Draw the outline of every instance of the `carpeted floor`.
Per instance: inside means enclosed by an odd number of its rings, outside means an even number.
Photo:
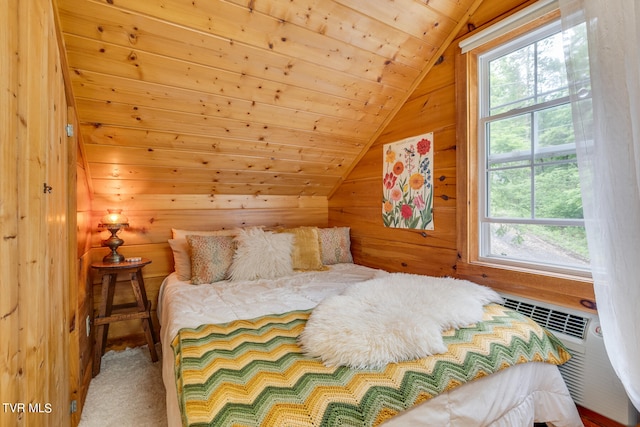
[[[112,427],[145,426],[162,427],[167,426],[165,400],[165,393],[161,371],[161,360],[152,364],[148,348],[144,346],[117,352],[109,351],[102,357],[101,372],[91,382],[89,388],[79,427]],[[158,344],[158,353],[161,357],[161,352]]]

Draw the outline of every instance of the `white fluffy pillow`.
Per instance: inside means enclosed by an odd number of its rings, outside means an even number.
[[[307,355],[320,358],[328,367],[341,365],[365,369],[381,367],[389,363],[412,360],[447,351],[441,333],[447,329],[467,326],[481,320],[483,315],[483,306],[490,302],[502,302],[501,296],[489,288],[462,280],[396,273],[384,276],[356,284],[348,288],[343,294],[329,297],[320,303],[313,311],[299,339],[300,346]]]
[[[235,239],[237,246],[229,272],[231,280],[244,280],[271,279],[293,274],[292,254],[294,235],[287,233],[276,233],[265,231],[260,228],[249,228],[239,230]]]

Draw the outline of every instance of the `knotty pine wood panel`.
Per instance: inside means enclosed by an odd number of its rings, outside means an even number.
[[[74,182],[76,195],[76,205],[75,209],[78,217],[78,242],[77,253],[79,258],[88,251],[89,247],[86,243],[89,239],[88,236],[91,232],[89,227],[84,225],[89,220],[83,215],[91,210],[92,196],[89,186],[89,180],[85,166],[85,160],[81,149],[82,144],[79,138],[81,134],[77,120],[77,116],[74,109],[74,117],[69,119],[73,122],[74,132],[77,136],[76,159],[76,181]]]
[[[91,170],[94,180],[111,180],[153,182],[154,186],[164,181],[176,184],[185,183],[218,184],[226,185],[237,184],[271,185],[275,184],[293,187],[300,189],[300,178],[298,174],[264,171],[258,171],[250,173],[223,169],[214,170],[206,169],[144,166],[132,164],[91,163]],[[324,187],[331,187],[336,181],[336,177],[319,174],[310,177],[304,184],[308,188],[316,188],[319,192]]]
[[[11,142],[18,141],[20,123],[17,119],[18,105],[18,97],[20,86],[19,75],[21,71],[18,61],[3,59],[0,63],[0,73],[3,77],[0,83],[0,135],[3,142],[0,160],[0,168],[2,175],[0,182],[0,192],[2,200],[2,208],[0,212],[0,257],[3,261],[0,271],[0,287],[2,294],[0,301],[0,332],[3,344],[3,357],[0,363],[0,377],[2,381],[2,402],[21,402],[24,397],[21,393],[22,379],[18,373],[22,366],[23,359],[20,355],[21,338],[20,333],[21,326],[17,311],[20,305],[20,290],[18,286],[10,285],[16,283],[20,273],[20,261],[18,232],[19,226],[19,211],[21,204],[18,188],[20,177],[19,173],[20,149],[19,144]],[[0,53],[3,57],[12,58],[20,51],[19,33],[17,27],[13,25],[20,17],[18,0],[0,2]],[[15,420],[4,412],[0,414],[0,424],[7,425]]]
[[[433,69],[428,78],[423,79],[409,97],[406,102],[410,102],[418,98],[424,97],[429,94],[437,93],[437,90],[450,85],[455,84],[455,55],[457,47],[455,44],[453,46],[449,46],[442,54],[433,67]]]
[[[164,243],[171,238],[171,228],[191,230],[212,230],[264,225],[269,227],[284,226],[327,226],[327,207],[322,208],[268,209],[180,210],[140,211],[122,210],[129,220],[129,227],[120,231],[119,235],[125,242],[124,248],[128,245],[136,245],[152,243]],[[100,246],[100,241],[107,238],[109,234],[103,231],[94,233],[92,241],[92,247]],[[96,230],[100,219],[107,211],[93,211],[93,221]]]
[[[77,412],[72,415],[72,426],[78,425],[88,391],[90,382],[92,378],[92,368],[94,344],[94,337],[91,326],[94,317],[93,310],[93,286],[91,282],[89,263],[91,263],[90,252],[86,251],[78,260],[78,294],[76,324],[75,332],[78,341],[77,354],[70,354],[70,363],[72,363],[73,374],[77,375],[77,382],[70,382],[70,387],[74,387],[71,394],[71,398],[77,402]],[[90,320],[89,332],[87,326],[86,320],[88,316]]]
[[[171,110],[205,116],[210,116],[244,122],[260,123],[264,126],[285,125],[294,129],[323,132],[330,132],[335,128],[343,129],[342,134],[336,133],[337,138],[349,137],[348,128],[362,128],[366,130],[367,125],[375,128],[379,119],[376,115],[362,113],[353,108],[342,111],[329,110],[332,114],[320,113],[285,107],[273,104],[260,103],[250,100],[244,100],[216,94],[211,94],[146,82],[142,83],[136,80],[106,75],[89,71],[73,74],[75,96],[79,99],[88,99],[116,103],[121,103],[164,110]]]
[[[292,25],[275,16],[254,12],[253,4],[238,6],[224,1],[216,0],[200,3],[191,3],[178,0],[170,0],[161,4],[151,1],[142,1],[126,4],[127,10],[146,15],[183,26],[252,46],[257,46],[282,55],[296,57],[319,66],[368,78],[373,81],[383,78],[394,68],[385,63],[391,58],[380,57],[367,50],[359,48],[341,40],[328,38],[321,32],[313,31],[302,26]],[[351,11],[354,18],[359,15],[356,11],[364,9],[362,4]],[[300,13],[315,14],[314,10],[304,10]],[[289,4],[290,11],[296,8],[296,4]],[[403,3],[410,4],[411,0],[403,0]]]
[[[329,135],[334,134],[340,138],[352,139],[361,143],[365,140],[364,135],[371,130],[373,126],[358,122],[349,123],[346,119],[339,122],[335,120],[325,126],[325,118],[319,118],[306,129],[296,129],[288,126],[287,115],[273,114],[273,123],[261,123],[248,119],[244,121],[229,119],[215,115],[209,116],[133,105],[78,98],[77,102],[80,120],[85,123],[105,124],[123,127],[146,128],[158,131],[172,132],[180,128],[182,133],[203,135],[211,137],[245,139],[257,141],[261,140],[286,140],[305,139],[316,135],[320,138],[330,138]]]
[[[456,249],[446,249],[424,245],[416,245],[396,240],[379,239],[370,235],[361,235],[356,232],[352,232],[352,244],[351,248],[355,263],[381,269],[392,272],[402,272],[414,274],[422,274],[432,276],[455,276],[455,264],[457,257]]]
[[[0,98],[0,125],[3,143],[0,186],[2,204],[0,226],[0,252],[3,261],[0,271],[0,333],[2,337],[3,355],[0,370],[2,381],[2,401],[6,404],[37,405],[43,412],[4,410],[0,412],[0,425],[25,426],[69,425],[69,346],[70,332],[68,298],[72,281],[69,270],[69,249],[68,240],[75,237],[67,225],[68,168],[69,154],[64,129],[67,113],[65,90],[51,2],[43,0],[25,2],[10,0],[0,3],[0,55],[10,60],[1,61],[2,87]],[[45,183],[51,187],[51,192],[45,191]]]
[[[84,0],[57,0],[75,96],[87,145],[133,145],[141,148],[180,151],[177,146],[136,145],[145,132],[187,136],[199,146],[224,144],[224,151],[245,146],[244,150],[257,149],[255,156],[278,159],[272,152],[274,145],[312,149],[306,155],[330,172],[336,163],[342,165],[331,188],[326,188],[317,174],[299,175],[298,186],[307,189],[297,192],[284,180],[265,186],[234,186],[209,188],[194,181],[192,191],[255,194],[331,194],[363,151],[375,138],[443,50],[480,0],[463,0],[452,5],[440,2],[422,3],[411,0],[378,0],[356,5],[350,0],[317,2],[302,0],[291,3],[273,1],[255,2],[216,0],[206,3],[171,0],[162,4],[147,0],[135,2]],[[89,137],[102,126],[120,133],[116,143]],[[143,192],[147,187],[140,182],[111,186],[109,191]],[[156,189],[173,193],[189,191],[190,181],[175,188]],[[109,184],[94,180],[90,164],[86,166],[91,188]],[[171,167],[170,159],[157,159],[156,167]],[[263,178],[238,175],[244,181]],[[238,172],[250,166],[237,163]],[[333,148],[341,155],[333,159]],[[278,174],[288,170],[271,169]],[[286,155],[297,156],[286,148]]]
[[[67,146],[67,160],[65,165],[59,165],[67,173],[66,182],[67,187],[66,194],[67,228],[70,232],[67,241],[67,248],[66,253],[68,262],[66,282],[69,283],[67,301],[69,333],[68,357],[69,375],[68,383],[69,393],[69,400],[78,402],[82,400],[83,360],[81,356],[83,349],[87,347],[89,339],[84,323],[80,308],[86,299],[85,288],[81,281],[79,257],[81,253],[81,248],[87,241],[87,231],[82,222],[82,216],[77,207],[85,205],[80,198],[84,193],[78,188],[86,177],[80,171],[77,155],[79,151],[79,142],[77,138],[77,117],[72,106],[67,107],[66,122],[72,125],[75,132],[70,136],[66,135],[62,138]],[[71,427],[79,423],[80,413],[71,413]]]
[[[130,147],[98,146],[87,144],[86,149],[88,163],[127,164],[136,164],[148,166],[157,166],[168,163],[174,167],[197,168],[206,168],[212,170],[226,169],[230,170],[247,171],[255,170],[260,171],[278,171],[295,174],[326,175],[338,177],[343,167],[342,163],[330,164],[317,163],[312,161],[294,160],[283,160],[271,158],[240,156],[202,152],[197,153],[191,152],[184,152],[172,150]]]
[[[510,270],[495,268],[489,265],[458,263],[456,269],[458,277],[473,281],[493,288],[497,290],[517,295],[594,313],[596,312],[581,304],[582,299],[595,302],[594,290],[590,280],[577,280],[573,277],[559,275],[553,276],[535,274],[530,271],[514,269]]]
[[[453,168],[454,170],[450,176],[455,178],[456,156],[456,134],[455,125],[434,131],[434,140],[439,141],[434,148],[434,162],[441,172]],[[349,174],[349,180],[369,179],[377,175],[381,180],[383,176],[381,162],[384,157],[383,151],[385,144],[392,141],[384,141],[381,137],[367,152],[362,158],[355,169]],[[455,185],[455,179],[453,181],[444,182],[447,176],[442,174],[438,175],[434,175],[435,186],[445,184]],[[447,193],[452,197],[456,195],[449,192]],[[411,136],[414,134],[409,134],[405,136]]]
[[[271,194],[295,196],[305,196],[326,195],[330,189],[326,186],[317,185],[310,177],[295,185],[283,185],[281,180],[277,180],[271,183],[253,183],[249,182],[227,183],[214,183],[210,184],[194,182],[159,182],[124,180],[110,180],[93,179],[94,184],[102,192],[116,194],[137,194],[144,193],[167,194],[182,194],[186,193],[197,194],[217,194],[221,195],[232,194],[242,194],[267,195]],[[258,178],[247,176],[247,182]],[[333,181],[338,183],[338,177]]]
[[[382,176],[365,179],[351,180],[347,181],[341,185],[340,189],[330,201],[329,208],[335,210],[353,206],[360,207],[368,207],[377,214],[382,212]],[[456,186],[455,167],[437,171],[439,177],[444,177],[442,180],[438,179],[434,183],[434,209],[444,207],[456,208]],[[382,225],[382,220],[380,216],[380,225]]]
[[[262,135],[256,140],[246,140],[171,132],[117,127],[100,124],[85,124],[80,127],[85,138],[85,143],[134,147],[176,149],[183,151],[206,151],[214,153],[244,155],[251,154],[260,156],[294,160],[304,160],[310,158],[331,162],[336,162],[345,156],[354,156],[364,147],[362,143],[349,139],[333,137],[328,138],[318,135],[302,140],[299,134],[292,134],[290,138],[280,137],[277,142],[268,140]]]
[[[429,40],[434,46],[440,46],[446,39],[450,32],[455,26],[456,22],[447,15],[442,14],[433,8],[429,7],[429,3],[425,3],[412,1],[404,1],[390,0],[382,2],[368,2],[363,4],[358,0],[338,0],[339,3],[348,6],[354,10],[361,10],[367,15],[404,31],[416,37],[425,41]],[[415,19],[418,15],[422,19]],[[447,11],[451,12],[452,8]]]
[[[396,62],[415,68],[420,68],[421,60],[417,53],[423,51],[430,52],[436,50],[437,42],[431,33],[429,37],[424,37],[424,32],[417,31],[417,35],[410,34],[404,26],[397,23],[392,12],[373,17],[369,12],[369,4],[358,3],[356,7],[346,3],[336,2],[315,2],[311,0],[298,1],[294,5],[285,2],[269,4],[265,2],[253,3],[251,7],[256,11],[271,15],[278,19],[311,29],[310,30],[378,54],[386,58],[392,58]],[[425,22],[436,22],[439,17],[435,12],[431,16],[423,18]],[[429,13],[429,9],[423,7],[415,12],[419,14]],[[241,6],[246,5],[246,0],[230,0]],[[398,8],[403,8],[402,12],[407,13],[406,2]],[[448,16],[450,11],[441,11],[441,15]]]
[[[381,142],[392,142],[396,140],[402,139],[401,135],[411,136],[417,134],[409,131],[413,129],[425,128],[427,122],[429,131],[435,131],[455,125],[455,119],[456,107],[454,85],[447,85],[417,98],[411,100],[405,103],[393,121],[386,127],[379,140]]]
[[[434,221],[437,225],[434,230],[418,230],[387,228],[380,228],[381,218],[381,209],[373,209],[366,207],[357,207],[342,207],[338,210],[332,210],[330,214],[332,221],[332,226],[346,226],[351,228],[352,232],[361,235],[375,236],[382,240],[401,240],[409,244],[454,249],[456,248],[455,222],[455,207],[434,207]]]
[[[213,210],[268,209],[280,209],[294,211],[298,209],[305,209],[314,208],[326,210],[328,200],[324,197],[297,197],[274,195],[255,196],[251,195],[196,195],[192,194],[170,195],[137,194],[130,196],[107,194],[95,194],[92,204],[94,211],[106,213],[107,208],[122,208],[125,212],[145,210],[156,212],[164,210],[176,212],[187,215],[199,215],[201,210]],[[233,211],[229,217],[233,217]]]
[[[253,76],[249,73],[240,73],[170,58],[166,56],[97,41],[65,34],[66,51],[69,57],[69,65],[72,69],[102,72],[107,68],[112,75],[187,89],[191,89],[213,94],[217,93],[240,99],[247,99],[247,91],[251,92],[250,99],[267,104],[274,103],[297,110],[301,104],[311,107],[337,104],[347,108],[353,100],[362,105],[367,113],[373,113],[381,107],[389,109],[388,103],[393,100],[402,98],[402,90],[366,80],[359,80],[356,76],[324,70],[335,79],[335,85],[340,87],[338,94],[331,93],[331,88],[326,92],[310,89],[308,83],[303,86],[297,86]]]
[[[455,56],[453,47],[444,52],[441,63],[433,68],[375,142],[329,200],[329,224],[333,225],[349,223],[352,228],[352,241],[355,260],[374,267],[419,274],[442,275],[454,275],[457,258],[457,239],[456,130],[456,102],[455,81],[450,75]],[[427,132],[434,132],[434,142],[432,148],[434,152],[433,174],[434,180],[434,231],[424,230],[424,239],[421,232],[384,228],[381,216],[381,203],[383,160],[383,144]],[[437,84],[429,84],[432,78]]]
[[[288,81],[299,87],[307,86],[307,76],[313,77],[327,92],[342,96],[344,89],[339,87],[331,75],[342,74],[341,70],[327,69],[325,63],[318,63],[316,58],[305,58],[294,62],[286,55],[274,55],[259,46],[231,42],[225,38],[199,31],[195,32],[188,28],[159,20],[149,19],[143,15],[122,11],[104,4],[89,3],[83,10],[69,10],[71,6],[63,3],[61,13],[63,23],[68,33],[89,38],[98,38],[104,42],[127,47],[134,45],[138,50],[160,54],[169,51],[177,58],[239,73],[262,77],[277,81]],[[326,29],[324,36],[330,31],[347,38],[350,49],[363,43],[372,56],[361,62],[382,63],[382,58],[375,61],[381,46],[390,44],[389,40],[379,41],[372,34],[383,34],[392,41],[396,39],[399,45],[394,48],[387,48],[388,55],[383,58],[393,58],[403,43],[409,44],[403,48],[415,52],[426,51],[425,43],[411,37],[400,31],[394,31],[377,21],[365,21],[366,28],[373,31],[361,40],[354,34],[359,28],[350,23],[340,32],[337,27],[329,27],[327,21],[336,19],[334,14],[318,19],[318,14],[314,13],[315,20]],[[407,75],[416,77],[422,64],[420,57],[414,54],[409,58],[395,56],[396,61],[385,65],[385,83],[400,88]],[[357,79],[377,81],[381,78],[370,70],[368,74],[356,75]],[[344,19],[353,19],[354,11],[343,7]],[[298,4],[282,3],[288,13]],[[235,50],[243,50],[236,55],[222,53]],[[304,23],[309,28],[313,27],[309,18]],[[274,4],[267,6],[274,13]],[[243,61],[234,60],[234,57],[243,58]],[[316,9],[325,7],[321,3]],[[260,68],[250,64],[261,64]],[[337,6],[332,4],[335,13]],[[99,26],[95,23],[98,16]]]

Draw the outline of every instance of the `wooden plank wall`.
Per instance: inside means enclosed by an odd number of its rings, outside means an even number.
[[[75,236],[68,223],[68,141],[64,131],[67,118],[67,103],[51,2],[44,0],[8,0],[0,3],[0,74],[2,78],[0,93],[0,125],[2,148],[0,190],[0,257],[2,264],[0,272],[0,339],[2,346],[0,361],[0,400],[3,404],[0,416],[0,426],[32,426],[69,425],[69,332],[74,314],[68,299],[76,276],[69,272],[68,241]]]
[[[448,48],[421,83],[338,189],[329,197],[329,224],[334,225],[347,225],[352,227],[352,248],[356,262],[387,270],[440,276],[455,275],[457,258],[456,193],[456,150],[457,142],[455,60],[458,45],[455,40]],[[382,223],[381,210],[383,155],[383,144],[428,132],[434,132],[434,211],[434,231],[428,231],[385,228]],[[528,2],[521,0],[510,0],[499,2],[483,2],[470,18],[457,38],[498,19]]]
[[[92,376],[93,346],[93,336],[91,332],[91,324],[87,330],[87,317],[92,320],[93,314],[93,299],[89,268],[91,258],[91,226],[91,201],[83,155],[80,149],[80,144],[76,144],[75,169],[74,179],[69,183],[73,188],[75,195],[73,208],[76,212],[75,222],[77,231],[77,240],[70,242],[70,255],[74,260],[72,270],[77,278],[77,285],[72,290],[70,297],[70,303],[73,307],[75,315],[75,323],[71,337],[69,362],[70,366],[70,384],[71,400],[75,400],[77,405],[77,411],[71,414],[71,426],[78,425]],[[74,120],[74,129],[78,129],[75,111],[70,115]]]
[[[339,188],[329,200],[329,221],[330,225],[351,226],[353,259],[358,263],[391,271],[399,271],[440,276],[455,274],[456,253],[456,145],[454,49],[450,47],[411,96],[396,116]],[[384,144],[427,132],[434,132],[434,221],[435,227],[434,231],[392,229],[383,227],[381,212],[383,149]]]
[[[447,50],[395,117],[338,189],[329,199],[329,225],[349,225],[352,230],[352,250],[357,263],[387,270],[441,276],[447,275],[462,277],[491,286],[499,290],[548,301],[584,310],[580,299],[593,300],[593,288],[585,281],[480,267],[471,268],[460,262],[461,243],[457,240],[461,232],[457,220],[459,207],[457,181],[460,176],[466,177],[465,171],[456,170],[463,134],[459,132],[458,109],[466,107],[457,105],[456,59],[460,37],[487,26],[528,5],[530,1],[511,0],[500,2],[484,2],[470,18],[467,26]],[[428,132],[434,132],[434,231],[385,228],[382,223],[381,206],[383,158],[383,144]]]
[[[158,292],[163,279],[173,270],[173,258],[168,242],[172,228],[191,230],[212,230],[261,225],[270,226],[295,226],[304,225],[327,226],[327,201],[326,197],[302,196],[276,196],[176,194],[140,194],[123,196],[102,192],[100,187],[96,187],[92,205],[90,225],[92,231],[90,261],[99,261],[109,250],[101,246],[101,240],[108,238],[108,232],[99,232],[97,227],[102,216],[107,213],[107,209],[123,209],[123,213],[128,217],[130,226],[118,234],[125,242],[118,251],[128,257],[140,256],[151,259],[152,263],[144,268],[143,272],[147,293],[152,303],[152,311],[157,333],[159,331],[156,313]],[[119,349],[134,345],[143,345],[145,342],[139,319],[115,323],[110,326],[107,349]],[[133,295],[127,277],[121,277],[118,281],[114,303],[132,301]],[[95,314],[100,302],[100,278],[92,275]]]

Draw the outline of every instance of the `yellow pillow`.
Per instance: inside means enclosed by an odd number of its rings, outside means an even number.
[[[294,270],[308,271],[311,270],[325,270],[328,268],[323,265],[321,254],[319,235],[316,227],[297,227],[297,228],[278,230],[278,232],[283,232],[293,234],[294,238],[292,256],[292,261]]]

